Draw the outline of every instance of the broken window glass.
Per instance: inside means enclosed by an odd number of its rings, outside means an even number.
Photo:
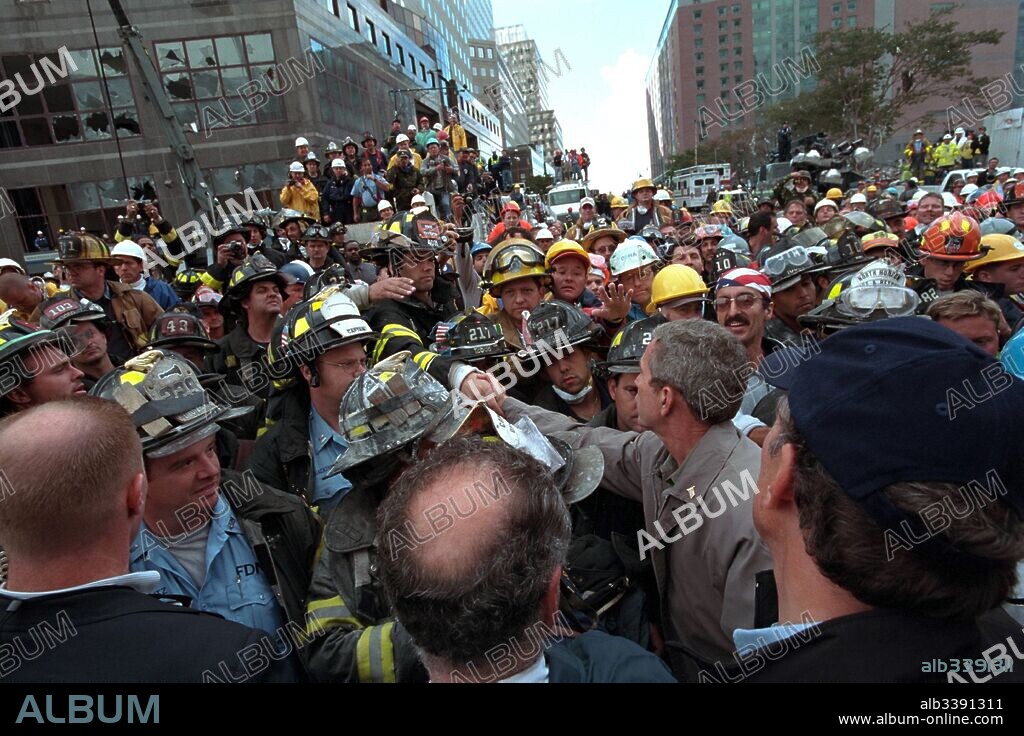
[[[81,133],[79,121],[76,115],[56,115],[52,117],[52,123],[54,140],[58,143],[77,142],[81,140]]]
[[[88,82],[78,82],[73,85],[75,98],[79,110],[89,110],[102,109],[107,106],[102,94],[99,81],[90,81]]]
[[[111,133],[109,127],[109,119],[108,114],[104,111],[96,111],[83,116],[83,120],[86,140],[102,140],[111,138]]]
[[[70,78],[77,79],[94,77],[98,75],[94,54],[92,49],[85,49],[83,50],[73,50],[69,51],[69,56],[73,61],[77,69],[70,71]]]
[[[133,97],[130,84],[127,78],[109,79],[107,85],[108,93],[110,97],[110,105],[116,108],[135,103]]]
[[[199,39],[186,42],[189,65],[193,69],[197,68],[212,67],[217,66],[214,50],[214,45],[210,39]]]
[[[99,195],[95,184],[88,182],[72,182],[67,184],[67,190],[72,211],[99,209]]]
[[[230,125],[254,125],[256,122],[256,116],[248,107],[247,102],[239,98],[230,97],[232,98],[224,98],[227,108],[226,112],[222,106],[221,111],[231,120]]]
[[[115,127],[119,135],[141,135],[141,128],[135,107],[129,107],[114,110]]]
[[[177,103],[172,105],[175,116],[182,126],[198,125],[197,113],[194,105],[186,103]]]
[[[192,76],[196,99],[213,98],[221,96],[219,76],[216,71],[206,72],[195,72]]]
[[[221,72],[223,80],[223,88],[226,94],[235,94],[241,88],[248,84],[249,79],[246,67],[234,67],[232,68],[223,68]]]
[[[185,58],[183,44],[179,42],[171,42],[169,43],[159,43],[155,46],[160,68],[162,70],[185,68]]]
[[[183,74],[172,74],[164,76],[164,80],[165,86],[168,92],[174,99],[185,100],[189,100],[194,99],[192,84],[189,75]]]
[[[127,73],[126,62],[122,48],[116,47],[109,47],[101,50],[99,57],[104,73],[108,78],[113,77],[123,76]]]

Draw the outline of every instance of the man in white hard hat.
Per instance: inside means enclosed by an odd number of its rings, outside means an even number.
[[[859,192],[851,195],[849,202],[850,208],[855,211],[866,211],[868,202],[866,195]]]
[[[18,262],[8,258],[0,258],[0,275],[11,273],[18,273],[24,275],[26,272],[24,268]]]
[[[302,136],[295,139],[296,160],[300,162],[304,162],[310,150],[310,146],[308,140]]]
[[[814,212],[815,225],[821,225],[833,218],[838,214],[838,208],[835,202],[826,198],[821,200],[815,205]]]
[[[171,286],[164,281],[160,281],[146,274],[146,255],[142,247],[132,240],[123,240],[115,246],[111,252],[111,257],[117,260],[114,268],[121,282],[138,291],[142,291],[150,295],[165,311],[180,303],[180,299]]]
[[[50,250],[51,246],[48,239],[42,230],[38,230],[33,243],[33,248],[36,252]]]
[[[413,151],[410,137],[404,134],[399,134],[396,139],[396,149],[395,154],[390,157],[387,168],[390,169],[399,163],[399,153],[402,151],[409,151],[412,163],[416,170],[419,170],[422,164],[422,157],[414,149]]]
[[[303,164],[297,161],[291,163],[289,167],[289,177],[279,196],[282,207],[299,211],[316,221],[320,221],[320,194],[313,183],[308,180],[306,171]]]
[[[534,236],[534,241],[537,246],[542,252],[546,253],[549,248],[554,244],[554,235],[547,227],[543,227],[536,232]]]

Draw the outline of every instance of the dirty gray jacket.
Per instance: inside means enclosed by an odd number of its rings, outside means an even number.
[[[602,487],[643,504],[647,536],[640,540],[647,554],[651,554],[659,592],[663,627],[677,676],[693,677],[698,670],[719,661],[731,662],[734,648],[731,633],[737,628],[754,628],[755,574],[772,568],[771,556],[753,526],[752,512],[760,463],[760,448],[728,422],[712,426],[681,465],[676,463],[655,433],[627,433],[608,428],[582,426],[562,415],[509,399],[505,400],[504,411],[513,423],[526,413],[543,432],[574,430],[572,445],[598,447],[604,455],[605,469]]]

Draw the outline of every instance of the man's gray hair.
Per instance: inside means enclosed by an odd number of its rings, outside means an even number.
[[[707,424],[716,424],[731,420],[737,413],[741,404],[750,371],[746,352],[739,340],[730,332],[716,323],[701,319],[668,322],[655,329],[650,350],[649,366],[653,382],[658,385],[668,386],[679,392],[696,417]]]

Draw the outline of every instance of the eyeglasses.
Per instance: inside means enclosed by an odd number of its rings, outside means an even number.
[[[732,303],[735,303],[737,307],[740,311],[748,311],[754,307],[757,303],[765,301],[765,299],[752,294],[743,293],[734,297],[728,297],[720,296],[715,298],[713,303],[717,311],[727,311]]]
[[[624,285],[630,285],[643,282],[653,276],[653,272],[650,267],[642,267],[628,272],[617,277],[617,283]]]
[[[786,249],[781,253],[769,257],[765,262],[761,270],[769,277],[778,277],[787,271],[789,267],[798,268],[813,264],[813,260],[809,251],[801,246]]]
[[[338,363],[325,360],[322,357],[320,362],[340,368],[347,372],[352,372],[359,369],[364,371],[368,369],[368,360],[365,358],[353,360],[350,360]]]

